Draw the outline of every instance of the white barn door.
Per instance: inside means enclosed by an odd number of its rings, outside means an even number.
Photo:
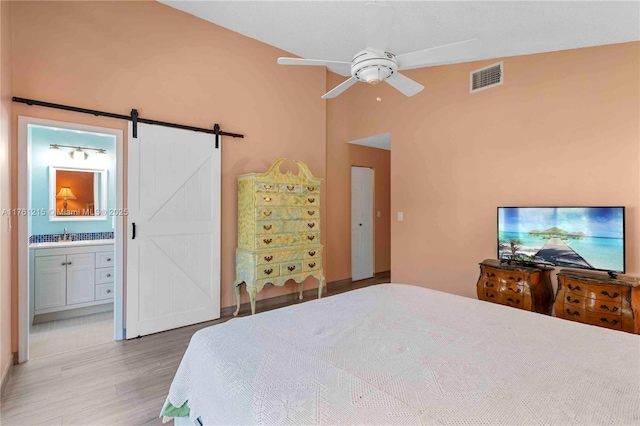
[[[137,138],[132,137],[132,123],[129,123],[128,148],[128,199],[126,317],[126,339],[220,318],[220,208],[221,150],[215,148],[215,135],[138,123]]]
[[[374,250],[373,245],[374,241],[373,236],[373,216],[374,202],[373,198],[374,192],[374,171],[370,168],[352,166],[351,185],[351,205],[352,237],[351,241],[352,251],[352,280],[354,281],[373,277],[374,273],[374,264],[373,260]]]

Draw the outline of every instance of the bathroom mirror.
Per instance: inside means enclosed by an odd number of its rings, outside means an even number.
[[[49,193],[49,221],[80,221],[107,220],[107,170],[60,167],[50,166]]]

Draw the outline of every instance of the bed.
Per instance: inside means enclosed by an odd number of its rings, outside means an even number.
[[[574,322],[404,284],[382,284],[234,320],[198,331],[193,336],[171,386],[163,413],[180,417],[175,424],[184,424],[188,413],[189,424],[297,424],[486,425],[549,424],[578,425],[640,425],[640,336]]]

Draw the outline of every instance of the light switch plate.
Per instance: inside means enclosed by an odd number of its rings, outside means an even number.
[[[399,222],[403,221],[403,212],[398,212],[397,215],[397,219]]]
[[[381,216],[381,212],[379,211],[377,211],[377,217],[380,218]]]

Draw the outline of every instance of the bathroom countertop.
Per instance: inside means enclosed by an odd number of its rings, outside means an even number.
[[[72,241],[52,242],[34,243],[29,245],[29,249],[54,248],[72,247],[81,246],[103,245],[110,244],[114,244],[115,240],[113,239],[100,239],[98,240],[86,240]]]

